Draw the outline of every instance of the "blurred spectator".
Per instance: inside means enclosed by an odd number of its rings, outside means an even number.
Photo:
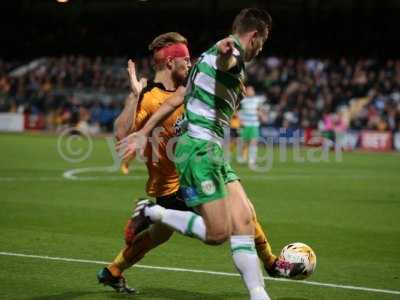
[[[262,125],[291,128],[317,128],[323,126],[327,132],[342,132],[343,128],[399,131],[400,125],[400,60],[379,61],[372,59],[353,60],[342,58],[337,60],[329,59],[313,59],[273,57],[257,59],[248,65],[248,83],[254,86],[258,94],[263,95],[267,99],[260,111]],[[23,112],[36,115],[46,115],[46,128],[55,129],[63,126],[83,124],[108,131],[112,130],[113,121],[123,105],[129,87],[126,72],[126,58],[106,58],[102,57],[90,58],[82,56],[65,56],[57,58],[53,57],[36,60],[28,64],[0,61],[0,111]],[[138,70],[141,76],[152,77],[151,63],[148,58],[137,59]]]
[[[343,121],[340,131],[348,127],[356,129],[367,128],[378,130],[395,130],[399,128],[400,110],[400,60],[379,61],[371,59],[362,59],[355,61],[342,58],[337,61],[326,59],[300,59],[271,57],[267,58],[260,58],[248,65],[249,82],[257,88],[258,92],[266,95],[269,113],[261,120],[264,124],[282,127],[287,126],[294,126],[300,128],[317,128],[320,122],[327,135],[338,131],[334,127],[335,120],[340,120],[340,115],[347,115],[347,122]],[[344,112],[350,110],[350,103],[364,97],[368,97],[367,103],[363,103],[361,108],[353,112],[352,116]]]

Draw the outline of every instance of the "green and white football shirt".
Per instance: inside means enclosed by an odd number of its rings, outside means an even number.
[[[185,106],[187,123],[187,134],[191,137],[214,142],[222,146],[225,128],[229,129],[231,119],[233,114],[239,108],[239,103],[243,96],[243,82],[245,77],[244,52],[239,40],[235,37],[231,36],[234,40],[235,48],[233,54],[237,58],[238,64],[230,70],[225,72],[218,69],[216,62],[217,58],[217,47],[218,43],[202,54],[194,66],[190,73],[185,98]]]

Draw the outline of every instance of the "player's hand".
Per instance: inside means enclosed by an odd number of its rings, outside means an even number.
[[[225,72],[229,70],[234,67],[237,63],[237,59],[233,54],[233,53],[235,49],[235,45],[234,40],[230,37],[229,37],[220,41],[217,45],[218,54],[216,64],[218,69]]]
[[[221,55],[226,56],[230,56],[233,54],[234,46],[234,41],[232,38],[228,37],[220,41],[217,46],[218,51]]]
[[[116,149],[117,153],[121,160],[123,160],[134,154],[138,153],[143,156],[147,143],[147,139],[146,135],[145,135],[139,131],[133,133],[129,135],[123,139],[117,142],[116,147]]]
[[[147,79],[146,78],[142,78],[138,80],[136,74],[135,64],[130,58],[128,61],[128,65],[127,69],[129,76],[130,84],[132,92],[135,97],[139,97],[140,94],[144,87],[146,87],[147,83]]]

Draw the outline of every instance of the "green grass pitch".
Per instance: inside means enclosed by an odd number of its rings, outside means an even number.
[[[134,165],[129,178],[116,172],[112,173],[97,171],[75,175],[88,180],[72,180],[61,177],[65,171],[78,168],[110,166],[113,160],[105,139],[93,140],[93,153],[82,163],[71,163],[62,159],[57,150],[57,137],[34,134],[0,134],[0,299],[63,300],[81,299],[198,300],[247,299],[246,291],[239,277],[174,271],[162,269],[132,268],[125,273],[129,283],[141,292],[134,296],[118,294],[96,283],[96,273],[102,266],[94,261],[111,261],[123,244],[122,229],[129,216],[133,198],[144,195],[145,170],[142,164]],[[274,252],[278,252],[287,243],[297,241],[305,242],[314,248],[318,259],[317,271],[308,280],[313,282],[335,284],[336,287],[266,280],[266,285],[272,299],[287,300],[335,299],[358,300],[379,299],[400,299],[400,153],[343,153],[343,162],[335,162],[331,153],[329,162],[295,162],[290,158],[285,162],[278,162],[276,151],[272,171],[265,173],[254,173],[244,166],[233,164],[257,210],[258,216],[270,238]],[[141,263],[141,265],[235,273],[227,245],[216,247],[206,246],[195,240],[175,235],[168,243],[149,253]],[[6,255],[11,253],[88,260],[88,262],[68,261]],[[362,287],[346,289],[342,286]],[[367,291],[367,287],[381,291]]]

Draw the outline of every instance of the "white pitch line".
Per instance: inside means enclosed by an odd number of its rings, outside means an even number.
[[[68,170],[64,172],[62,176],[66,179],[75,180],[79,180],[80,178],[76,176],[77,174],[91,172],[102,172],[111,173],[115,172],[119,170],[118,166],[114,165],[110,166],[100,167],[90,167],[75,169]]]
[[[318,286],[359,291],[388,294],[400,295],[400,291],[395,290],[379,289],[357,286],[345,285],[326,283],[311,281],[299,281],[284,279],[276,278],[264,277],[265,280],[269,280],[301,284]],[[5,256],[9,256],[31,258],[59,261],[96,264],[105,265],[109,264],[109,262],[103,261],[69,258],[35,255],[32,255],[19,253],[7,252],[0,252],[0,255]],[[155,266],[143,265],[138,264],[133,267],[139,268],[150,269],[154,269],[158,270],[179,272],[196,273],[212,275],[236,277],[240,276],[237,273],[221,272],[181,268]]]

